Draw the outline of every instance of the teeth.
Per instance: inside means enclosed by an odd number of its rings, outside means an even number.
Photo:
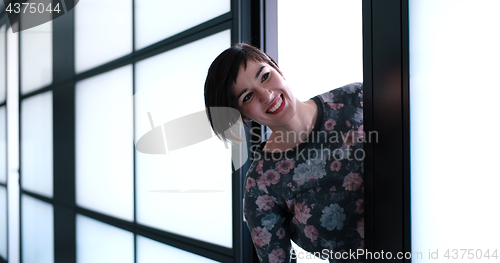
[[[275,111],[280,107],[282,103],[282,98],[280,94],[280,97],[278,101],[274,107],[267,111],[270,113],[274,112]]]

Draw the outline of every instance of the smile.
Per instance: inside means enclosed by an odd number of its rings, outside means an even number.
[[[283,98],[281,94],[270,106],[266,111],[267,114],[276,114],[280,112],[283,108],[285,104],[285,100]]]

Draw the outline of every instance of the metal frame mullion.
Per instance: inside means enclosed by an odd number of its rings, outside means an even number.
[[[365,164],[365,246],[368,251],[378,252],[382,251],[389,252],[394,256],[399,252],[409,252],[411,248],[410,225],[409,134],[408,79],[408,0],[395,0],[379,1],[363,0],[364,102],[364,125],[365,131],[378,131],[378,141],[373,141],[365,144],[366,157]],[[403,259],[395,262],[410,262]]]
[[[23,99],[51,89],[53,93],[53,167],[54,192],[53,196],[54,220],[54,262],[76,263],[76,222],[75,165],[76,161],[75,150],[75,92],[74,69],[74,28],[75,18],[74,12],[69,12],[53,21],[53,83],[62,83],[58,85],[51,85],[28,95],[24,95]],[[74,0],[66,0],[67,6],[74,6]]]

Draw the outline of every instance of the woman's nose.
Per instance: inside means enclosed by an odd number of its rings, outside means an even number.
[[[260,101],[265,104],[269,103],[272,99],[272,96],[273,92],[271,90],[267,89],[262,89],[259,91]]]

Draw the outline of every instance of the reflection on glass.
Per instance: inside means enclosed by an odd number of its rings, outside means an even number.
[[[278,0],[278,63],[295,95],[299,100],[304,101],[316,95],[353,82],[362,82],[363,78],[362,63],[362,0],[315,0],[306,2],[295,0]],[[306,52],[306,56],[299,56],[298,53]]]
[[[23,262],[54,263],[54,230],[53,207],[52,205],[26,195],[22,195],[21,203],[22,211],[22,254]]]
[[[140,236],[137,236],[137,263],[162,262],[191,263],[191,262],[202,263],[213,263],[218,262],[174,247]]]
[[[232,206],[231,175],[231,151],[225,148],[224,144],[214,136],[209,140],[160,155],[144,154],[136,151],[137,171],[136,191],[137,195],[137,219],[139,223],[182,235],[232,248]],[[137,64],[136,69],[135,119],[136,141],[152,129],[147,112],[151,114],[154,125],[157,126],[181,117],[204,110],[204,99],[203,92],[206,73],[213,59],[221,52],[230,46],[230,31],[227,30],[216,34],[142,61]],[[203,221],[199,218],[203,214]]]
[[[81,215],[77,215],[76,222],[76,259],[78,263],[114,262],[127,263],[134,263],[134,237],[132,233]]]
[[[22,100],[21,105],[21,169],[22,173],[21,180],[21,185],[23,189],[49,197],[53,197],[53,142],[52,107],[52,91],[50,91]]]
[[[7,107],[4,106],[0,107],[0,183],[4,183],[4,185],[7,181],[7,138],[6,134],[7,126],[6,112],[6,108]]]
[[[135,39],[136,49],[140,49],[181,32],[211,19],[230,11],[230,0],[215,0],[207,1],[201,0],[167,1],[145,0],[136,0],[135,3]],[[161,23],[157,18],[161,17]]]
[[[6,98],[6,67],[5,69],[6,63],[6,25],[4,25],[0,27],[0,103],[1,103],[5,102]]]
[[[439,260],[449,248],[450,262],[478,262],[481,255],[484,262],[491,261],[484,257],[488,248],[490,257],[500,246],[498,238],[500,227],[496,222],[500,221],[500,215],[495,207],[498,199],[498,152],[500,141],[495,138],[498,115],[498,101],[500,90],[495,78],[500,70],[500,39],[497,32],[500,25],[500,18],[497,13],[500,8],[500,1],[477,0],[473,2],[446,0],[441,1],[423,0],[410,0],[409,4],[410,40],[410,89],[411,165],[412,251],[424,251],[424,260],[412,260],[412,262],[428,262],[428,251],[435,252],[439,249]],[[453,253],[452,249],[458,249],[458,259],[452,259]],[[461,248],[468,249],[463,260]]]
[[[133,220],[133,128],[132,81],[132,66],[128,65],[76,83],[76,200],[78,205],[103,213],[131,221]]]
[[[8,239],[7,232],[7,188],[3,186],[0,186],[0,255],[3,259],[7,259],[7,237]]]
[[[52,66],[53,62],[52,58],[53,54],[52,49],[52,20],[41,25],[24,30],[20,32],[21,40],[21,93],[25,94],[52,83]],[[21,24],[30,17],[21,15]],[[48,12],[41,14],[51,15]],[[35,3],[34,1],[30,1],[27,3]]]
[[[96,0],[86,0],[84,1],[79,1],[77,6],[74,10],[75,14],[75,72],[81,72],[113,60],[132,52],[132,0],[108,0],[104,1]]]

